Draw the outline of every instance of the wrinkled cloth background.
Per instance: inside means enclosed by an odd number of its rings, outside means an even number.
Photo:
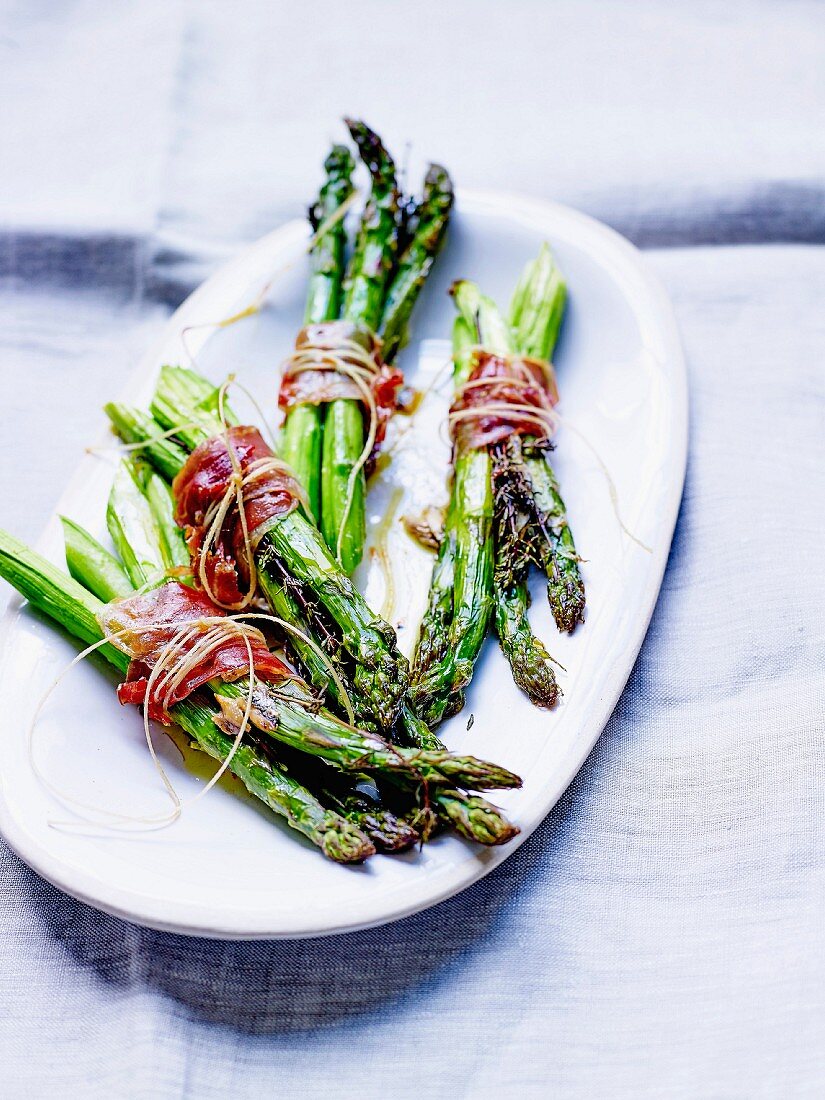
[[[320,162],[342,112],[365,115],[391,143],[446,160],[461,184],[511,189],[569,202],[605,220],[642,246],[675,302],[689,360],[692,409],[691,450],[685,494],[661,598],[629,685],[584,769],[541,828],[507,863],[466,893],[430,911],[381,929],[314,942],[212,943],[143,930],[93,911],[46,885],[0,844],[0,1091],[7,1097],[509,1097],[816,1097],[825,1093],[825,791],[823,757],[825,426],[825,4],[800,2],[580,3],[354,0],[350,3],[10,0],[0,6],[2,405],[0,523],[26,539],[36,538],[84,445],[101,430],[101,397],[114,394],[181,297],[235,250],[301,210],[318,183]]]

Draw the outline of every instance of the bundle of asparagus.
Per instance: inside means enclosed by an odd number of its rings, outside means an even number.
[[[431,727],[459,709],[491,617],[515,680],[536,705],[551,707],[559,694],[549,654],[529,626],[527,574],[533,562],[547,573],[549,602],[558,628],[570,633],[583,618],[585,596],[575,546],[558,485],[548,459],[556,393],[550,358],[558,335],[566,298],[566,286],[546,244],[525,270],[516,288],[507,318],[470,281],[457,282],[451,292],[458,312],[453,333],[455,400],[450,416],[454,445],[452,490],[413,665],[412,699],[419,714]]]
[[[372,183],[348,265],[345,269],[346,229],[339,214],[352,193],[353,158],[346,146],[335,146],[325,162],[326,179],[309,218],[316,233],[304,328],[296,343],[296,352],[287,363],[279,401],[286,416],[279,450],[306,491],[309,513],[317,520],[327,544],[346,573],[352,573],[362,558],[365,535],[366,472],[376,454],[386,421],[396,403],[402,375],[389,367],[406,340],[409,319],[422,286],[443,243],[453,201],[452,181],[444,168],[431,164],[426,174],[421,201],[404,201],[399,193],[394,162],[377,135],[362,122],[346,121]]]
[[[479,788],[518,785],[519,779],[504,770],[469,757],[459,758],[442,750],[399,749],[375,734],[357,730],[328,713],[306,683],[291,671],[274,685],[263,680],[257,658],[249,712],[254,729],[242,739],[233,740],[250,686],[245,677],[225,680],[216,675],[170,706],[166,720],[182,727],[196,747],[222,762],[257,796],[337,862],[359,862],[377,851],[404,851],[420,838],[412,823],[422,791],[447,791],[445,818],[462,828],[479,797],[452,790],[454,783]],[[6,534],[0,531],[0,574],[74,636],[88,644],[108,640],[99,650],[119,672],[131,671],[124,691],[136,686],[122,632],[110,632],[112,622],[121,625],[141,602],[156,609],[170,598],[179,605],[189,591],[196,615],[185,623],[195,630],[190,652],[200,645],[199,662],[206,661],[202,628],[222,612],[169,574],[191,583],[188,549],[173,516],[173,501],[167,483],[143,461],[124,461],[118,469],[107,508],[108,526],[119,555],[119,561],[77,524],[64,519],[66,556],[71,578]],[[165,623],[137,623],[142,640]],[[484,841],[485,836],[476,812],[477,824],[462,831]],[[149,687],[141,687],[138,698],[152,709]],[[225,640],[216,647],[225,654]],[[210,620],[202,618],[206,606]]]
[[[362,597],[331,557],[318,532],[304,514],[298,509],[275,516],[254,550],[257,586],[275,615],[298,629],[284,638],[300,670],[339,718],[354,722],[366,734],[382,730],[400,745],[392,752],[446,755],[446,750],[416,717],[405,699],[407,681],[392,684],[393,700],[387,700],[388,685],[370,673],[368,658],[377,664],[366,631],[384,644],[384,666],[391,657],[399,671],[407,672],[390,627],[370,612]],[[218,440],[237,419],[221,392],[191,369],[166,367],[161,371],[149,414],[114,403],[105,407],[118,433],[130,444],[141,443],[140,453],[154,469],[157,479],[178,480],[189,459],[187,452],[201,450]],[[455,784],[431,784],[423,794],[424,809],[414,817],[425,838],[436,824],[450,824],[464,836],[486,844],[503,843],[519,832],[498,809],[478,795],[467,795],[466,788],[475,786],[468,773],[455,769]],[[393,775],[395,787],[414,785]],[[178,567],[178,558],[168,558],[165,569]],[[173,543],[174,523],[165,538]]]
[[[329,637],[324,640],[344,664],[365,708],[354,717],[389,731],[399,716],[409,677],[407,661],[399,651],[392,628],[371,610],[332,556],[315,526],[302,509],[294,508],[274,518],[256,544],[253,555],[257,581],[266,599],[278,604],[278,594],[284,586],[296,601],[319,604],[328,622]],[[162,368],[149,413],[113,402],[104,407],[120,437],[129,444],[142,443],[141,454],[169,483],[185,468],[190,453],[214,440],[220,440],[228,425],[237,426],[237,420],[228,404],[219,411],[219,390],[191,369],[169,366]],[[175,438],[163,438],[171,430]]]

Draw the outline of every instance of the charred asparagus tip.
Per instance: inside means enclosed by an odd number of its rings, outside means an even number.
[[[560,693],[551,664],[551,657],[542,642],[532,631],[527,614],[528,597],[526,585],[522,582],[508,588],[497,586],[495,592],[496,607],[495,612],[496,628],[503,653],[508,661],[514,680],[519,688],[524,691],[536,706],[550,708],[555,705]]]
[[[379,809],[373,812],[365,812],[355,816],[355,820],[360,828],[369,836],[378,851],[389,853],[405,851],[415,846],[420,840],[419,834],[409,822],[396,816],[388,811]]]
[[[457,832],[466,838],[488,846],[504,844],[520,833],[519,828],[507,820],[500,809],[479,796],[455,791],[439,795],[438,800],[439,809],[446,815]]]
[[[317,842],[326,856],[335,862],[344,863],[361,863],[374,854],[376,849],[369,837],[357,826],[337,814],[331,813],[327,822],[317,830]]]
[[[447,780],[463,787],[476,790],[499,789],[512,789],[521,788],[523,781],[519,776],[496,764],[470,756],[459,756],[447,753],[441,757],[436,753],[425,753],[421,752],[418,759],[430,761]]]

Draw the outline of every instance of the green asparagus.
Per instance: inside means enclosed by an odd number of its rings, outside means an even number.
[[[341,221],[315,245],[305,321],[318,323],[340,317],[355,324],[358,329],[381,336],[385,362],[390,362],[407,338],[407,329],[412,309],[444,239],[453,200],[452,182],[446,170],[433,164],[427,172],[422,199],[416,204],[410,221],[408,204],[400,199],[393,160],[376,133],[362,122],[346,119],[350,134],[370,175],[371,185],[342,285],[345,232]],[[288,412],[282,436],[281,451],[307,492],[309,514],[317,520],[325,541],[345,573],[351,574],[362,560],[366,529],[366,472],[363,462],[367,436],[362,401],[344,396],[320,406],[299,405]],[[314,227],[337,211],[350,194],[352,159],[346,150],[337,146],[325,163],[326,181],[309,217]]]
[[[256,689],[253,719],[258,728],[293,748],[318,756],[346,770],[376,770],[404,776],[418,782],[453,784],[481,789],[512,785],[518,779],[504,769],[470,757],[457,758],[442,750],[432,752],[394,748],[376,734],[347,727],[323,710],[311,715],[306,712],[306,694],[293,702],[283,699],[273,700],[263,688]],[[343,642],[346,650],[364,653],[369,642],[370,628],[384,644],[393,636],[389,628],[374,617],[360,598],[354,610],[349,611],[352,634],[343,633]],[[293,531],[292,550],[300,552],[292,564],[300,561],[302,569],[292,569],[292,576],[299,584],[312,581],[305,565],[314,551],[325,556],[328,564],[332,566],[328,553],[317,539],[300,547],[295,540],[299,532],[313,530],[304,518],[298,516],[301,525]],[[245,697],[246,688],[243,680],[220,686],[219,699],[229,721],[237,718],[239,708],[226,701]],[[358,694],[374,697],[381,687],[363,663],[357,663],[352,682]],[[342,590],[332,591],[330,584],[323,586],[315,579],[315,592],[323,591],[321,602],[340,625]],[[257,556],[261,574],[267,574],[268,548],[261,552]],[[349,579],[337,573],[342,585],[355,592]],[[157,554],[155,550],[149,569],[157,569]],[[280,529],[278,523],[265,539]],[[315,561],[323,566],[323,556]],[[126,503],[136,510],[134,502]],[[151,460],[151,447],[146,454]],[[174,375],[180,381],[181,373]]]
[[[533,633],[528,620],[527,572],[532,561],[542,566],[548,577],[548,597],[558,628],[571,631],[583,616],[584,594],[575,547],[556,480],[546,457],[547,446],[531,436],[512,435],[507,441],[485,448],[464,448],[459,434],[454,461],[454,479],[444,538],[434,568],[428,604],[417,644],[413,676],[413,696],[418,713],[432,726],[459,708],[493,608],[497,633],[517,684],[539,705],[552,706],[559,693],[547,650]],[[513,297],[507,322],[492,301],[465,280],[452,287],[458,315],[454,330],[454,376],[457,393],[467,380],[474,363],[475,346],[498,355],[520,354],[533,359],[549,359],[555,345],[564,310],[566,287],[546,245],[526,268]]]
[[[411,241],[401,256],[386,295],[379,331],[383,344],[383,354],[386,361],[392,361],[399,350],[407,343],[409,320],[416,301],[444,242],[454,198],[452,181],[447,171],[441,165],[432,164],[428,169],[425,179],[423,198],[415,210],[415,227]]]
[[[342,317],[373,333],[378,329],[387,287],[397,257],[399,196],[395,176],[395,164],[378,136],[362,122],[346,120],[361,157],[371,174],[372,188],[363,212],[351,260],[345,276]],[[365,444],[364,417],[361,401],[342,398],[329,402],[325,407],[321,475],[321,532],[346,574],[351,574],[361,560],[366,532],[366,481],[364,469],[355,470]]]
[[[540,535],[539,556],[548,578],[548,597],[555,621],[561,631],[572,632],[583,619],[585,592],[578,565],[579,559],[556,478],[546,454],[535,446],[535,440],[528,437],[524,440],[525,466],[532,484],[536,530]],[[527,266],[511,301],[509,319],[515,350],[524,355],[549,361],[555,348],[566,302],[566,285],[546,243],[534,261]]]
[[[318,522],[321,514],[321,453],[323,434],[323,410],[319,405],[305,404],[293,407],[287,415],[280,442],[281,457],[291,466],[305,491],[311,517]],[[306,324],[315,324],[338,318],[340,308],[346,238],[346,229],[342,218],[325,230],[315,243],[311,255],[311,272],[305,314]],[[317,201],[310,210],[310,224],[315,231],[335,217],[352,192],[353,159],[345,146],[334,146],[325,163],[326,179]]]
[[[67,567],[72,578],[105,603],[129,595],[133,590],[133,584],[120,562],[82,527],[66,517],[60,517],[63,529]]]

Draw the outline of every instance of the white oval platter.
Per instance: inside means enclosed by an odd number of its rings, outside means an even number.
[[[576,775],[616,705],[645,635],[665,569],[685,475],[688,412],[685,364],[671,305],[636,250],[612,230],[567,207],[512,195],[460,191],[449,241],[414,316],[413,339],[400,360],[412,385],[431,390],[415,420],[398,422],[393,462],[371,491],[369,512],[374,531],[389,505],[394,513],[383,529],[393,579],[388,601],[386,558],[371,552],[357,578],[374,606],[388,610],[407,652],[412,647],[432,562],[404,533],[400,517],[421,502],[444,496],[447,451],[442,424],[450,387],[446,361],[453,313],[446,291],[454,278],[469,277],[505,306],[523,264],[548,240],[569,283],[569,307],[556,357],[563,417],[553,461],[567,502],[587,585],[587,620],[571,638],[557,635],[539,582],[534,586],[533,622],[566,671],[558,674],[565,698],[552,713],[533,708],[514,686],[493,638],[487,641],[464,710],[441,730],[449,747],[499,761],[524,777],[524,788],[495,798],[521,828],[520,842],[531,834]],[[251,938],[320,936],[382,924],[426,908],[464,889],[513,853],[518,842],[487,850],[448,835],[401,857],[378,856],[357,869],[332,864],[273,815],[256,805],[230,776],[166,831],[127,836],[71,831],[60,824],[72,815],[44,789],[32,769],[25,736],[35,704],[78,647],[15,597],[4,618],[0,667],[1,728],[0,831],[14,850],[45,879],[93,906],[146,926],[205,936]],[[274,416],[278,365],[300,326],[306,277],[306,226],[297,220],[266,236],[216,273],[170,319],[156,348],[138,366],[127,394],[103,394],[146,405],[160,364],[196,362],[216,383],[234,371]],[[146,749],[139,714],[116,703],[112,676],[91,660],[74,669],[44,709],[34,747],[40,769],[67,795],[132,814],[157,814],[168,807]],[[38,546],[47,556],[63,564],[58,514],[70,515],[105,540],[104,511],[116,453],[84,456]],[[198,791],[213,763],[186,759],[168,738],[157,736],[160,751],[183,798]],[[648,551],[622,533],[601,460],[614,484],[623,521]],[[216,324],[260,301],[259,312],[226,328]]]

